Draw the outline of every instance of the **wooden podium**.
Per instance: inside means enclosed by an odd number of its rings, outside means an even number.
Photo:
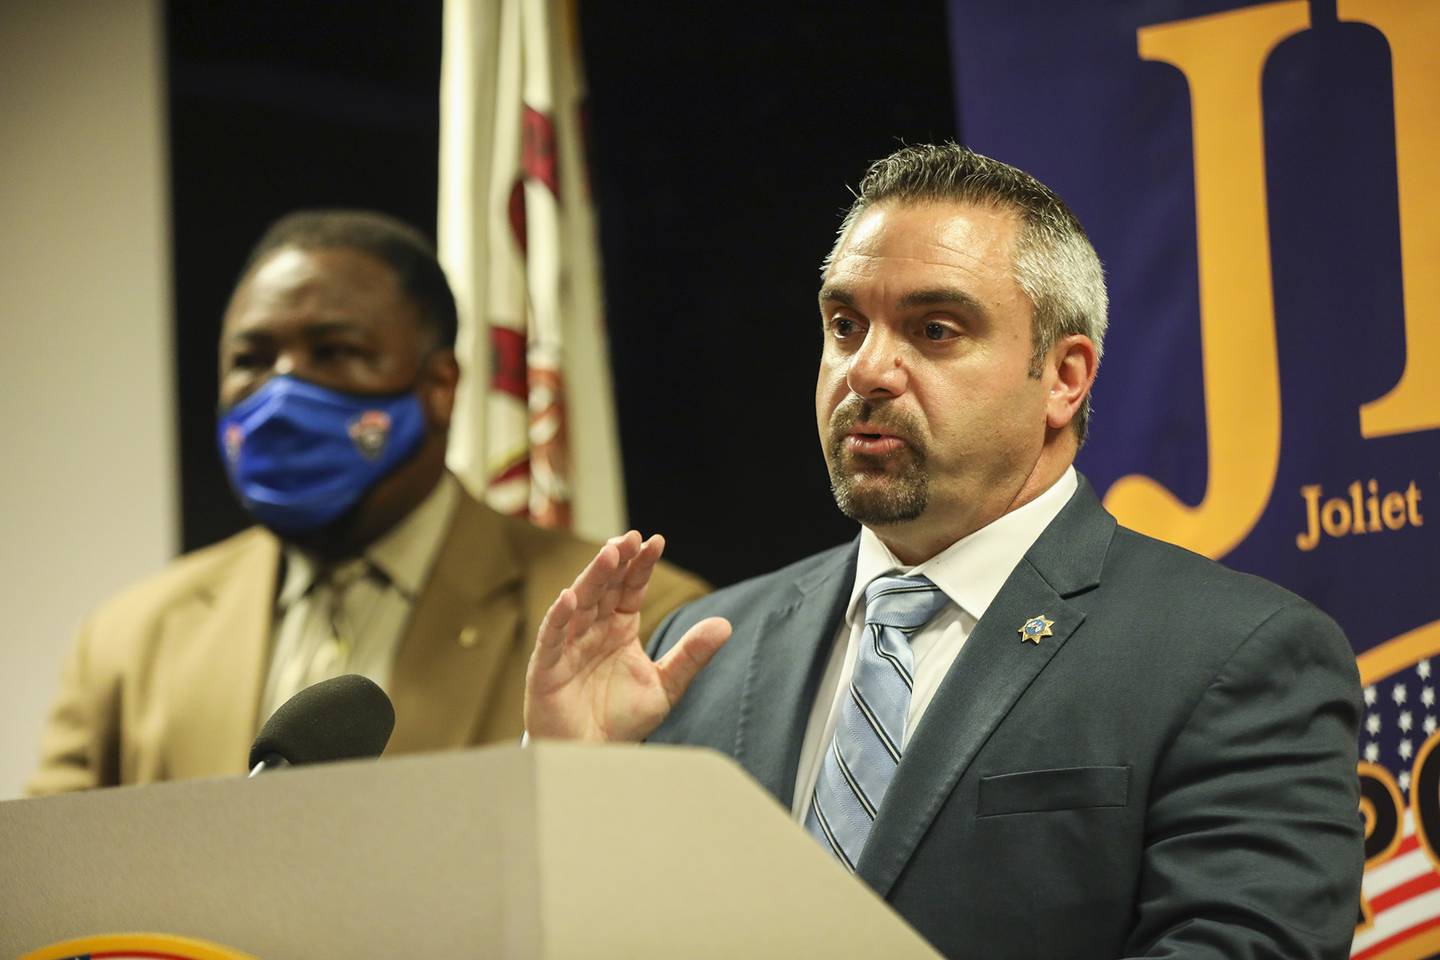
[[[102,934],[153,932],[200,938],[267,960],[326,957],[501,957],[505,958],[815,956],[936,957],[935,951],[864,885],[848,875],[731,761],[711,752],[674,747],[588,746],[542,743],[524,749],[507,747],[284,770],[257,778],[159,784],[0,804],[0,957],[12,958],[60,941]]]

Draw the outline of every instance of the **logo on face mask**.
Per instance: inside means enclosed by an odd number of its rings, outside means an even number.
[[[223,436],[222,442],[225,455],[229,464],[233,465],[238,462],[241,454],[244,438],[244,430],[237,423],[231,423],[226,425]]]
[[[372,409],[364,412],[349,422],[347,429],[348,434],[358,452],[367,459],[373,461],[383,453],[391,426],[391,419],[383,410]]]

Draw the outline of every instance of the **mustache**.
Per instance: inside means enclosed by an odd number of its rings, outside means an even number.
[[[877,403],[852,394],[839,404],[831,416],[829,436],[832,447],[838,450],[844,438],[856,424],[861,422],[881,428],[905,441],[918,453],[923,454],[924,448],[920,439],[922,431],[916,419],[908,414],[892,407],[887,403]]]

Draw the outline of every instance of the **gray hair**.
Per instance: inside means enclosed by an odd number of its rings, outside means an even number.
[[[1107,324],[1108,299],[1101,262],[1074,213],[1052,190],[1024,171],[950,142],[937,145],[908,145],[873,163],[867,170],[822,267],[824,273],[855,222],[870,207],[881,202],[914,203],[945,201],[987,205],[1015,210],[1020,220],[1012,267],[1014,278],[1034,307],[1032,334],[1034,349],[1029,374],[1038,378],[1046,354],[1063,337],[1081,333],[1094,342],[1098,363]],[[1090,416],[1090,398],[1086,396],[1072,424],[1080,445],[1085,442]]]

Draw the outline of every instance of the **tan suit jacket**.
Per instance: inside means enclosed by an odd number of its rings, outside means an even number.
[[[258,711],[269,659],[281,543],[265,529],[253,528],[181,558],[159,574],[124,591],[101,607],[83,626],[64,669],[60,690],[43,737],[41,765],[26,788],[34,795],[112,785],[241,774],[259,722]],[[521,734],[524,673],[537,628],[550,603],[594,555],[596,545],[504,516],[463,495],[397,652],[390,687],[397,722],[386,755],[518,740]],[[653,578],[641,616],[646,636],[674,608],[707,592],[704,583],[663,564]]]

